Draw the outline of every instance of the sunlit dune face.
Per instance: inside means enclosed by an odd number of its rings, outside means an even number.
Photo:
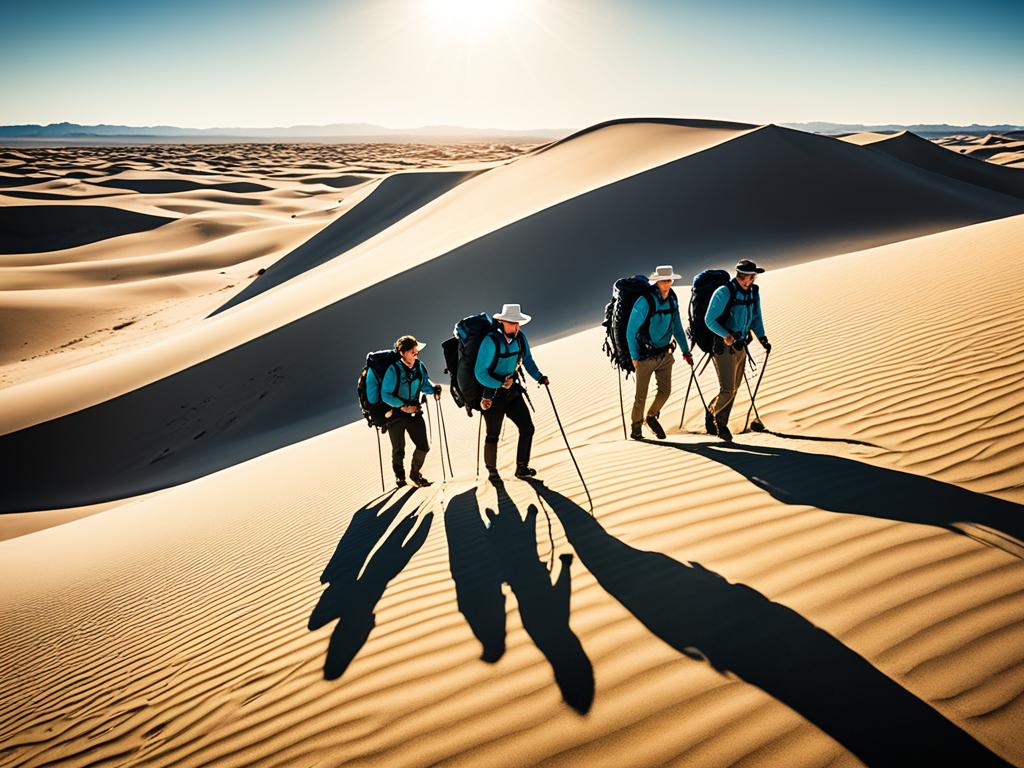
[[[528,0],[422,0],[426,16],[441,30],[454,34],[477,34],[498,29],[524,14]]]

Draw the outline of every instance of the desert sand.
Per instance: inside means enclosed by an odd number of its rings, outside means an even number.
[[[183,147],[0,151],[0,319],[0,465],[6,469],[0,501],[0,765],[780,765],[1024,764],[1024,327],[1014,275],[1024,252],[1024,171],[910,135],[833,139],[770,126],[652,119],[611,121],[544,147],[418,148]],[[614,278],[670,263],[685,277],[743,256],[770,268],[759,280],[773,351],[756,401],[767,431],[738,434],[733,446],[703,434],[698,392],[687,393],[685,364],[677,360],[665,441],[624,441],[616,375],[601,350],[603,306]],[[477,420],[441,400],[454,478],[441,462],[440,413],[431,406],[430,488],[382,493],[375,435],[359,418],[353,385],[366,353],[409,331],[428,341],[424,363],[445,386],[439,347],[457,318],[519,300],[535,320],[525,328],[551,390],[532,385],[538,484],[511,479],[515,429],[502,436],[502,486],[477,479]],[[547,394],[551,394],[587,485],[570,460]],[[739,433],[749,401],[744,391],[733,415]],[[702,397],[713,395],[714,373],[699,375]]]

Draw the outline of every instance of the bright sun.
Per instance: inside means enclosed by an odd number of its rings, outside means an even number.
[[[422,0],[428,15],[436,24],[450,32],[468,33],[481,32],[499,27],[524,11],[527,0]]]

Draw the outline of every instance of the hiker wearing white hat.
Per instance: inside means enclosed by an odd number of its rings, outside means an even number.
[[[661,411],[671,392],[671,377],[673,364],[673,338],[682,351],[682,356],[689,365],[693,363],[680,318],[678,301],[672,287],[674,281],[681,278],[670,265],[660,265],[648,278],[653,289],[635,302],[629,317],[626,335],[631,357],[636,374],[636,392],[631,415],[631,439],[643,439],[642,425],[651,376],[656,378],[657,391],[646,417],[646,423],[660,440],[665,438],[665,433],[658,419]]]
[[[419,359],[419,353],[426,346],[411,335],[399,337],[395,344],[399,359],[389,367],[381,382],[381,400],[391,407],[387,429],[392,445],[392,463],[397,485],[401,487],[406,484],[404,467],[405,445],[405,434],[408,433],[415,447],[412,459],[409,478],[413,484],[422,487],[430,485],[430,481],[423,477],[421,470],[429,449],[426,427],[420,407],[420,396],[431,394],[438,400],[441,394],[441,387],[430,380],[426,367]]]
[[[523,396],[525,389],[517,379],[520,363],[537,382],[546,385],[550,382],[539,370],[532,356],[527,338],[519,328],[533,319],[522,312],[519,304],[504,304],[501,312],[493,314],[497,327],[481,341],[474,368],[476,379],[483,388],[480,406],[486,426],[484,449],[484,462],[492,481],[500,478],[496,468],[498,442],[504,417],[508,416],[519,430],[515,476],[521,478],[533,477],[537,474],[529,465],[534,428],[531,416]]]
[[[716,434],[726,441],[732,440],[728,422],[739,384],[743,377],[747,353],[746,348],[753,333],[768,353],[772,348],[765,334],[758,287],[754,283],[757,275],[766,271],[747,258],[736,263],[734,279],[716,289],[709,302],[705,317],[707,328],[720,337],[715,344],[712,357],[719,379],[720,391],[710,404],[706,419],[706,428],[709,434]]]

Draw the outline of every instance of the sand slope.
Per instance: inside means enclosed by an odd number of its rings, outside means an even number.
[[[115,358],[0,392],[2,428],[14,433],[0,438],[0,451],[20,468],[4,500],[4,510],[62,507],[134,495],[200,476],[344,423],[354,417],[351,379],[368,349],[382,347],[409,328],[406,316],[416,316],[417,335],[439,341],[461,315],[499,306],[511,292],[525,304],[545,307],[546,323],[537,330],[538,342],[588,326],[599,318],[611,282],[620,274],[650,269],[652,263],[670,261],[686,274],[745,255],[787,263],[1020,212],[1024,202],[838,141],[773,127],[759,129],[688,121],[612,124],[471,178],[333,260],[244,303],[166,339]],[[55,451],[75,460],[40,463],[32,457]],[[428,349],[427,365],[440,372],[439,344]],[[97,429],[109,436],[102,450],[91,450]],[[366,325],[371,318],[373,338],[346,332]],[[436,301],[457,284],[459,301]],[[397,303],[409,314],[397,315],[379,310]]]
[[[542,392],[531,385],[538,427],[535,456],[545,487],[510,481],[504,491],[473,482],[475,423],[446,405],[456,482],[380,500],[372,432],[355,423],[139,501],[0,545],[0,648],[0,758],[13,765],[124,763],[155,765],[688,765],[1024,764],[1024,597],[1021,590],[1020,386],[1024,349],[1011,343],[989,362],[948,337],[970,332],[992,346],[991,317],[1014,338],[1022,336],[1015,289],[983,280],[1014,265],[1024,236],[1024,217],[1018,216],[769,272],[763,280],[766,322],[776,348],[764,385],[762,417],[778,434],[745,434],[732,449],[701,436],[673,434],[665,444],[625,442],[621,437],[615,380],[600,352],[601,329],[591,328],[536,348],[594,499],[594,519]],[[941,351],[900,336],[893,329],[925,327],[934,333]],[[684,388],[677,368],[676,391],[663,420],[675,425]],[[500,468],[509,473],[514,436],[505,431]],[[836,317],[827,334],[815,332],[825,314]],[[528,329],[544,336],[544,310]],[[426,470],[441,477],[436,450]]]

